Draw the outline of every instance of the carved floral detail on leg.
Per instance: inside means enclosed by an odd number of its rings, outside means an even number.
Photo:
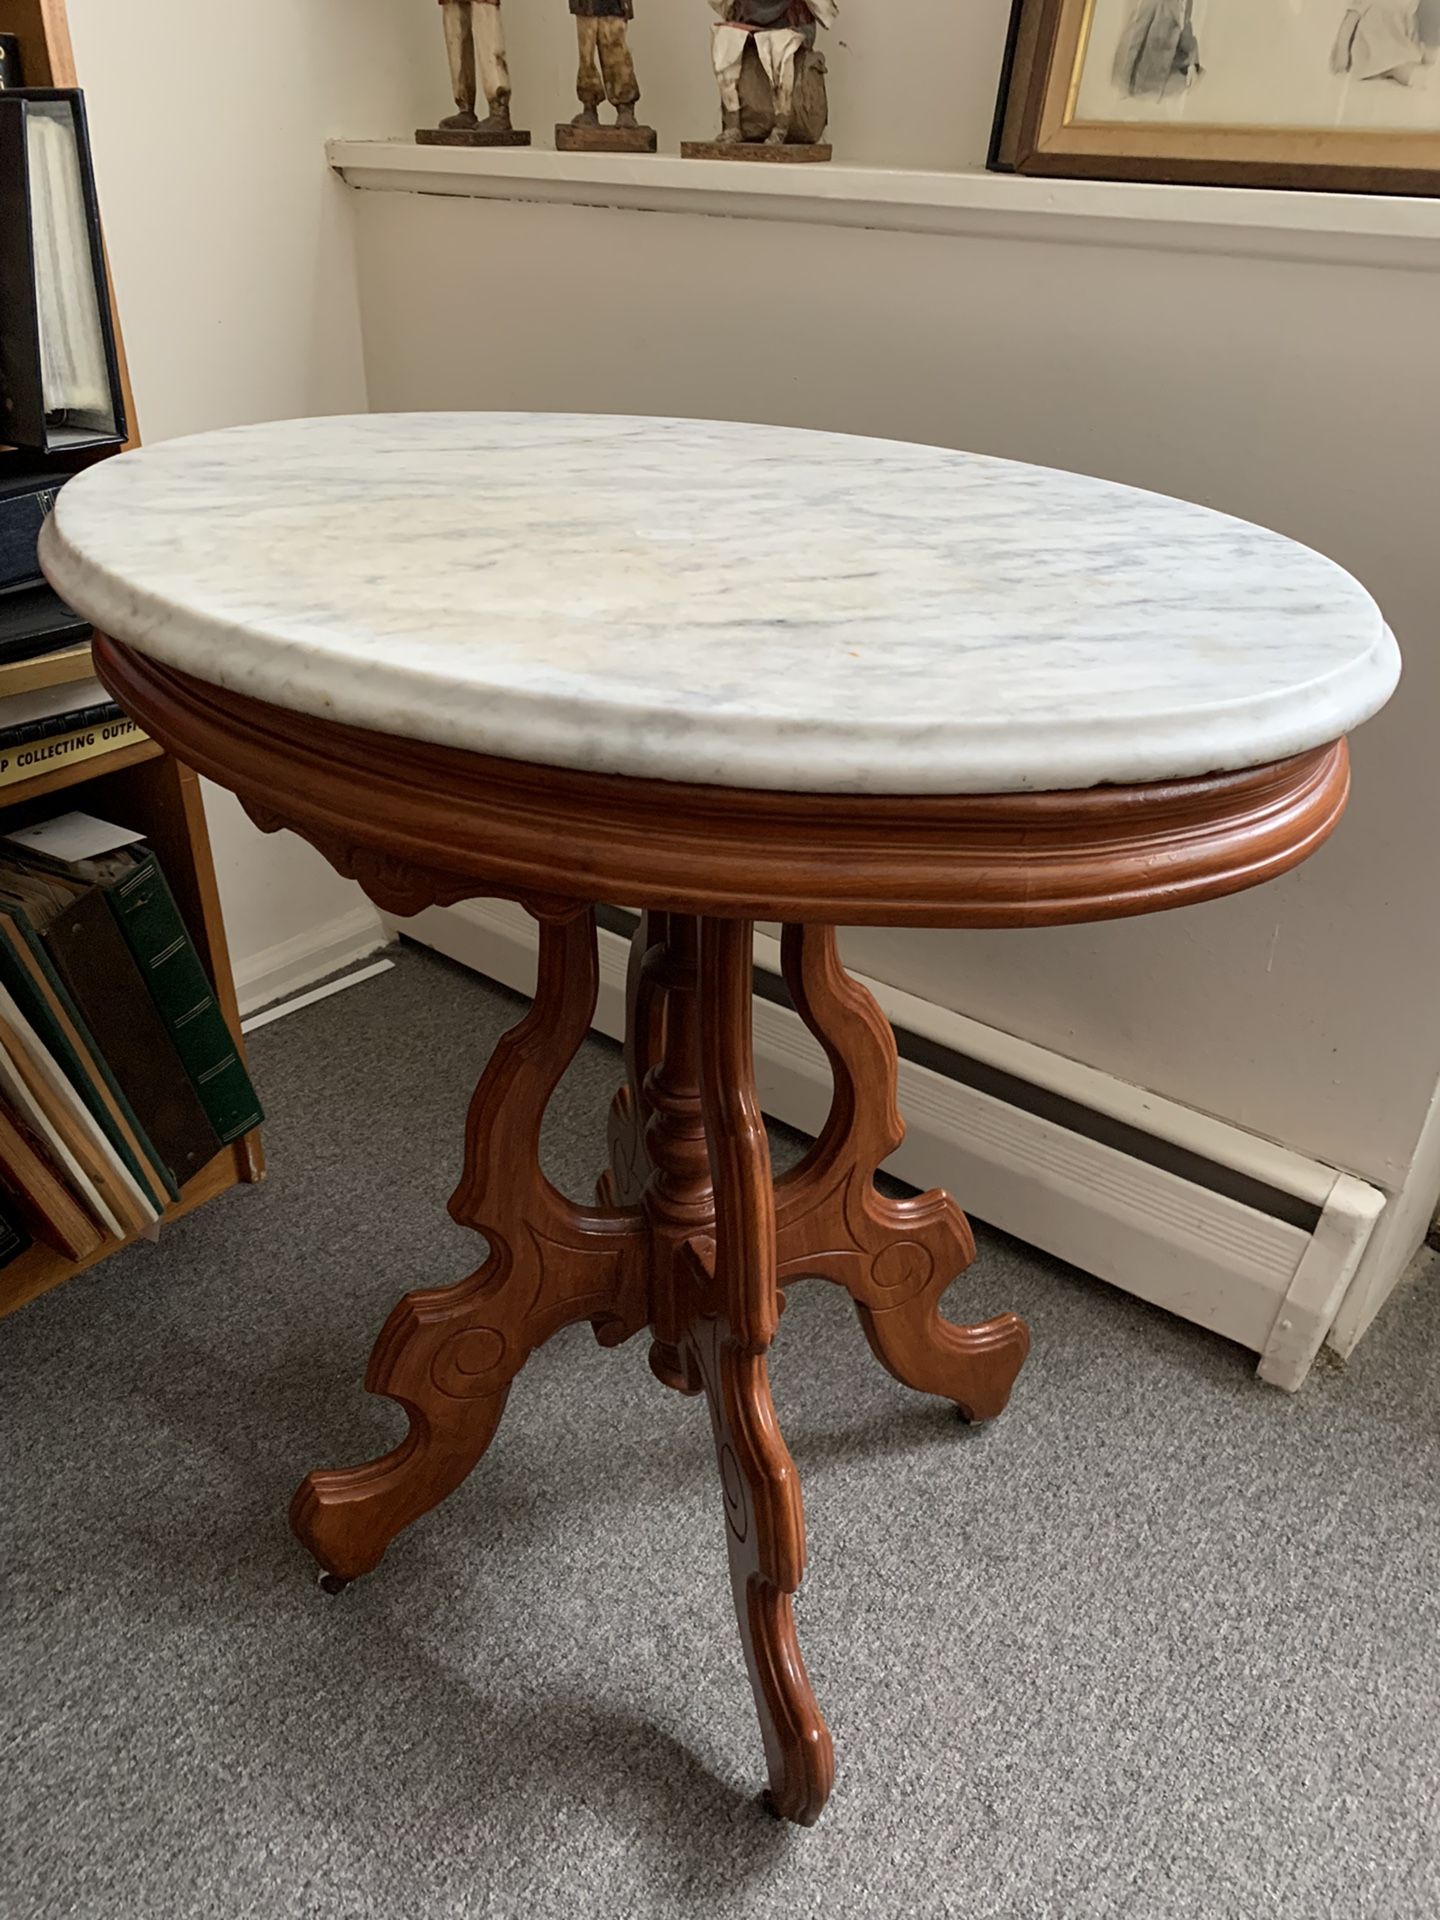
[[[665,915],[662,940],[651,946],[645,959],[644,980],[653,984],[662,1007],[652,1061],[643,1077],[644,1143],[650,1177],[643,1202],[651,1236],[652,1339],[648,1361],[656,1377],[674,1390],[693,1396],[703,1387],[682,1336],[694,1309],[697,1277],[706,1284],[694,1258],[695,1242],[714,1234],[715,1200],[700,1083],[699,951],[700,923],[693,915]]]
[[[792,1601],[805,1567],[804,1512],[797,1471],[778,1427],[765,1358],[779,1319],[774,1202],[767,1140],[756,1094],[751,1046],[751,924],[706,920],[700,927],[701,1076],[705,1126],[715,1184],[714,1278],[700,1258],[692,1261],[683,1352],[707,1394],[721,1477],[734,1600],[768,1763],[770,1801],[777,1814],[806,1826],[818,1819],[834,1781],[834,1751],[799,1650]]]
[[[648,911],[642,914],[632,940],[627,972],[625,1060],[626,1079],[612,1101],[608,1127],[608,1168],[601,1176],[597,1191],[601,1204],[639,1205],[653,1169],[644,1141],[650,1111],[644,1090],[646,1078],[660,1054],[663,1040],[664,992],[657,975],[659,954],[667,942],[670,915]]]
[[[896,1105],[897,1056],[893,1033],[872,995],[844,972],[832,927],[786,926],[782,944],[783,973],[796,1010],[827,1053],[834,1076],[834,1099],[825,1127],[809,1153],[777,1186],[778,1267],[782,1285],[811,1275],[830,1279],[849,1290],[872,1351],[892,1375],[913,1389],[953,1400],[967,1420],[985,1420],[1002,1412],[1029,1347],[1028,1328],[1013,1312],[973,1326],[958,1326],[942,1318],[938,1303],[951,1282],[974,1258],[974,1241],[964,1215],[950,1196],[937,1190],[905,1201],[884,1197],[875,1186],[875,1172],[902,1141],[905,1130]]]
[[[485,1451],[498,1425],[511,1383],[535,1348],[568,1323],[590,1319],[603,1343],[615,1345],[647,1324],[647,1240],[638,1210],[578,1206],[559,1193],[540,1171],[539,1138],[545,1107],[588,1030],[599,986],[594,915],[587,909],[542,925],[535,1001],[522,1021],[501,1040],[477,1087],[468,1116],[464,1173],[449,1206],[454,1219],[486,1235],[490,1255],[476,1273],[454,1286],[411,1293],[398,1303],[376,1345],[366,1379],[367,1391],[397,1400],[409,1417],[409,1432],[392,1453],[358,1467],[310,1473],[294,1498],[290,1520],[298,1536],[328,1571],[349,1580],[373,1569],[398,1533],[457,1487]]]

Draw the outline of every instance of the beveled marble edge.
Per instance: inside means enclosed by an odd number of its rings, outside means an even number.
[[[882,769],[869,767],[864,727],[827,722],[828,752],[818,752],[813,737],[800,764],[793,731],[748,714],[743,732],[723,733],[703,720],[682,729],[673,713],[491,692],[483,716],[457,703],[454,682],[388,667],[373,679],[355,662],[347,674],[343,712],[336,710],[333,661],[297,654],[286,662],[283,708],[366,729],[519,761],[682,782],[781,791],[924,794],[1083,790],[1092,786],[1167,781],[1257,767],[1341,738],[1384,706],[1399,679],[1400,657],[1392,632],[1384,626],[1364,665],[1364,683],[1356,669],[1270,698],[1261,710],[1253,699],[1154,724],[1139,745],[1132,720],[1117,724],[1095,719],[1067,750],[1050,729],[1012,722],[994,727],[990,742],[970,731],[963,766],[916,743],[896,742],[907,767],[903,783],[896,782],[894,758]],[[166,645],[164,609],[139,607],[132,591],[98,574],[52,537],[43,540],[46,577],[102,631],[171,666],[234,692],[276,704],[275,696],[237,663],[254,638],[240,631],[215,630],[216,650],[202,665],[193,646]],[[653,728],[664,736],[638,771],[630,741]],[[1094,765],[1112,747],[1114,772],[1097,779]],[[1016,764],[1029,756],[1036,771],[1016,778]],[[617,730],[615,746],[607,752],[601,728]],[[917,722],[916,735],[934,728]]]
[[[713,423],[505,415],[368,416],[240,429],[165,444],[82,476],[63,495],[41,538],[41,562],[57,588],[102,631],[198,678],[285,709],[497,757],[644,778],[795,792],[952,794],[1059,790],[1182,778],[1261,765],[1339,738],[1382,706],[1399,678],[1399,652],[1372,598],[1334,563],[1274,534],[1180,503],[1072,475],[957,455],[997,525],[1023,524],[1038,566],[1047,551],[1033,517],[1067,519],[1087,490],[1136,516],[1135,536],[1159,545],[1199,530],[1198,583],[1222,561],[1225,616],[1263,654],[1293,652],[1296,677],[1267,686],[1263,670],[1238,695],[1223,669],[1170,701],[1126,698],[1126,656],[1093,644],[1094,664],[1056,657],[1054,681],[1068,692],[1028,716],[1002,690],[1000,711],[984,715],[962,700],[947,719],[934,699],[865,701],[863,684],[792,677],[807,657],[778,636],[770,679],[707,683],[704,655],[719,628],[702,619],[658,677],[610,676],[539,646],[532,674],[500,656],[471,658],[463,631],[441,626],[436,644],[386,643],[365,632],[373,601],[352,589],[359,557],[338,540],[330,560],[345,590],[331,597],[323,564],[295,605],[203,591],[211,547],[221,588],[233,579],[233,559],[213,526],[198,551],[171,536],[188,494],[157,483],[234,445],[237,473],[260,471],[263,501],[280,488],[288,446],[373,459],[399,427],[407,450],[449,446],[458,428],[467,456],[486,435],[511,436],[543,474],[553,441],[575,468],[570,438],[578,432],[600,478],[615,472],[614,438],[643,429],[689,462],[694,440],[770,434],[778,464],[798,449],[837,471],[884,471],[889,500],[914,461],[922,494],[944,450]],[[1154,575],[1155,604],[1120,602],[1117,631],[1164,644],[1191,578],[1167,568]],[[928,606],[911,594],[943,657],[974,649],[961,585],[953,649],[945,625],[954,584],[942,578]],[[150,586],[137,586],[119,570],[149,541]],[[669,631],[663,598],[629,617],[654,624],[657,646]],[[833,575],[812,560],[813,592],[845,585],[843,556]],[[308,507],[314,489],[298,456],[288,481]],[[564,523],[570,548],[586,552],[597,531]],[[549,573],[526,582],[517,583],[543,611]],[[244,488],[223,495],[215,520],[244,509]],[[700,588],[714,591],[714,554],[698,558]],[[375,579],[396,589],[410,577],[398,561]],[[1317,623],[1316,597],[1334,593],[1334,619]],[[1066,639],[1064,603],[1049,609],[1057,643]],[[1017,614],[1033,581],[1023,567],[1015,576]],[[926,688],[913,659],[898,685]],[[182,562],[173,592],[164,566],[172,550]],[[396,554],[409,563],[409,521],[396,538]],[[510,560],[515,552],[492,527],[484,536]],[[1027,550],[1023,541],[1000,558],[1013,569]],[[1267,593],[1271,549],[1280,589]],[[1022,614],[1022,647],[1037,640]],[[1294,591],[1294,642],[1286,593]],[[850,609],[831,595],[840,622]],[[265,566],[263,540],[250,564]]]

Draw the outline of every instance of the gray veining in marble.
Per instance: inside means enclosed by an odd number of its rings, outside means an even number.
[[[1259,765],[1342,735],[1383,705],[1399,675],[1398,649],[1370,595],[1336,564],[1287,539],[1203,508],[1087,478],[929,447],[788,429],[619,417],[427,414],[321,419],[242,428],[158,445],[99,465],[66,486],[43,538],[42,563],[58,590],[99,627],[147,654],[240,693],[366,728],[565,767],[779,790],[934,793],[1076,788]]]

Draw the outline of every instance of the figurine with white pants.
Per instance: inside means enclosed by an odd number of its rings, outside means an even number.
[[[421,129],[416,140],[430,144],[529,145],[531,135],[514,131],[510,114],[511,88],[500,0],[440,0],[456,112],[442,120],[437,129]],[[488,110],[483,121],[477,114],[477,104],[482,93]]]
[[[741,77],[747,48],[752,42],[772,93],[774,122],[764,144],[781,148],[789,140],[794,109],[797,60],[802,51],[814,50],[818,26],[831,27],[838,17],[838,0],[709,0],[721,17],[713,29],[713,62],[722,103],[723,125],[718,144],[724,146],[741,145]]]

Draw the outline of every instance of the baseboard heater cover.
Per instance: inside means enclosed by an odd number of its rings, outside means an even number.
[[[975,1217],[1259,1354],[1261,1378],[1291,1392],[1303,1383],[1331,1326],[1385,1203],[1385,1194],[1357,1178],[873,980],[867,980],[896,1031],[906,1140],[886,1169],[915,1187],[946,1186]],[[761,1104],[774,1119],[813,1134],[829,1110],[830,1076],[822,1053],[789,1004],[779,973],[779,942],[761,932],[756,937],[755,1049]],[[386,924],[521,993],[534,987],[535,924],[521,908],[504,901],[474,901]],[[632,913],[607,907],[600,910],[600,992],[594,1027],[612,1038],[621,1038]],[[965,1310],[981,1316],[1006,1304],[975,1297]]]

